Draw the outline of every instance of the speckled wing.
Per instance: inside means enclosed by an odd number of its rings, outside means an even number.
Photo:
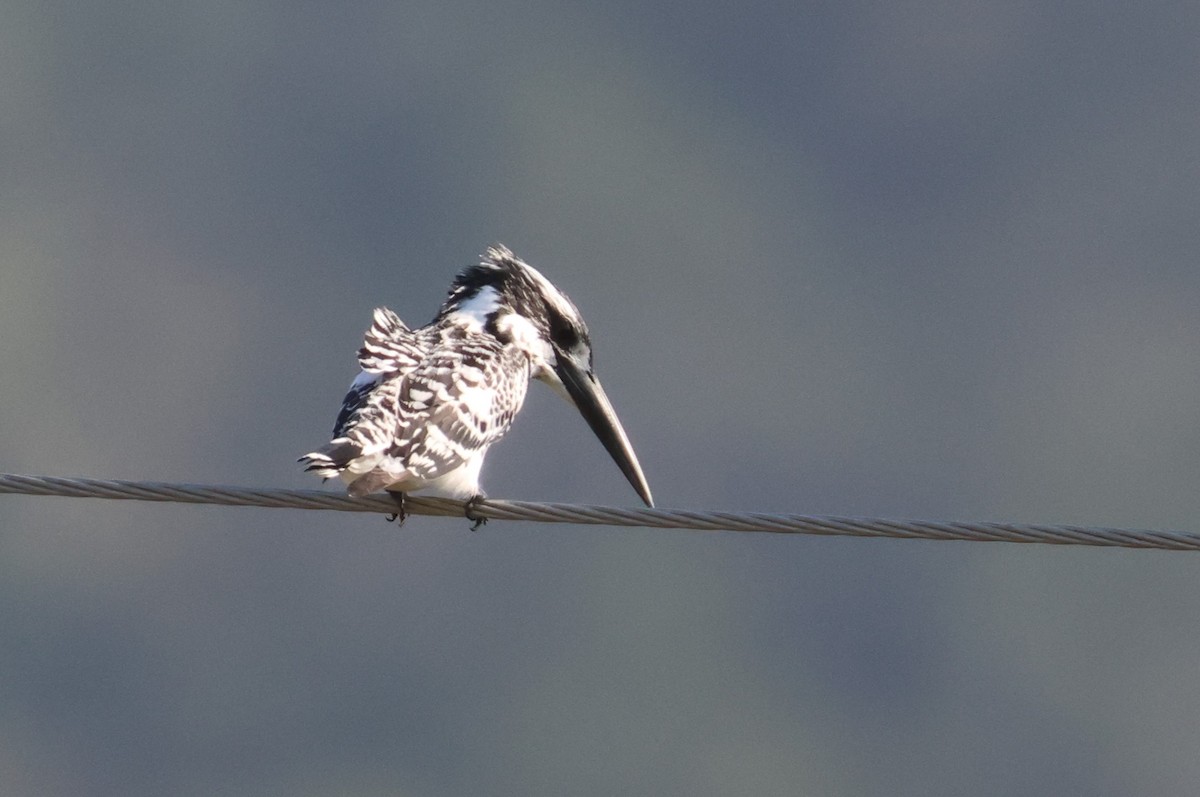
[[[335,423],[331,442],[301,458],[307,470],[326,478],[336,477],[344,471],[359,473],[372,469],[384,455],[393,438],[399,404],[398,397],[405,376],[420,364],[428,344],[419,333],[414,333],[387,307],[375,309],[372,326],[367,332],[358,356],[362,371],[354,381],[344,399]]]
[[[414,486],[439,478],[459,468],[485,451],[505,434],[523,403],[529,380],[529,359],[513,347],[504,345],[489,337],[457,337],[439,346],[403,380],[399,395],[398,427],[387,456],[402,464]]]
[[[347,394],[330,443],[302,458],[309,470],[327,478],[342,476],[351,495],[364,495],[381,489],[418,490],[443,477],[453,477],[479,463],[489,446],[504,436],[524,401],[531,373],[528,356],[488,335],[472,335],[459,328],[409,331],[387,311],[377,311],[376,320],[359,355],[363,370]]]
[[[375,427],[377,421],[385,421],[388,412],[395,412],[395,393],[399,386],[385,386],[388,381],[402,377],[416,368],[424,356],[427,346],[418,333],[412,332],[394,312],[385,307],[378,307],[374,312],[372,325],[365,334],[364,343],[358,352],[358,359],[362,372],[354,381],[345,397],[334,426],[333,437],[338,438],[346,434],[351,425],[364,427],[364,431],[373,437],[377,437],[383,429]]]
[[[413,333],[395,313],[386,307],[378,307],[374,312],[372,325],[365,334],[364,345],[358,350],[358,360],[363,372],[375,374],[400,374],[413,370],[424,356],[424,349],[417,333]]]

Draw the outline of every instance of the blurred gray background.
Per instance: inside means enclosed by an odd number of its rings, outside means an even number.
[[[385,303],[414,325],[432,317],[454,273],[502,240],[571,294],[591,325],[598,367],[662,506],[1200,530],[1200,6],[1192,3],[908,2],[667,4],[544,2],[74,4],[10,0],[0,17],[0,471],[313,488],[294,460],[327,438],[373,306]],[[1195,554],[580,528],[413,518],[402,530],[374,516],[5,497],[0,499],[0,793],[8,795],[451,795],[469,794],[1183,795],[1200,789],[1200,592]],[[638,501],[579,417],[540,386],[483,473],[493,497],[628,504]]]

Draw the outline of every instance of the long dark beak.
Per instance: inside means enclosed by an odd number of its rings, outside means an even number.
[[[559,354],[556,371],[569,395],[579,411],[632,486],[648,507],[654,506],[652,495],[639,463],[625,432],[600,383],[590,371],[577,365],[570,357]]]

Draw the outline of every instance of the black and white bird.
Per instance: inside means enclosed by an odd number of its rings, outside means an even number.
[[[480,263],[458,274],[436,318],[428,325],[412,331],[387,307],[378,307],[357,358],[362,370],[347,392],[329,443],[301,458],[307,470],[325,478],[341,477],[350,495],[361,496],[385,489],[394,494],[417,492],[476,501],[484,496],[479,483],[481,467],[489,447],[505,435],[522,406],[530,379],[542,380],[576,407],[646,505],[654,506],[650,490],[631,445],[594,372],[588,330],[574,303],[545,277],[500,244],[488,249]]]

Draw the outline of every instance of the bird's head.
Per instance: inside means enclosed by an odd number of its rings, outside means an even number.
[[[489,248],[478,265],[469,267],[457,276],[438,319],[492,335],[506,344],[512,344],[528,356],[533,377],[544,382],[577,408],[644,502],[653,507],[653,499],[638,460],[621,425],[594,372],[590,339],[586,324],[571,299],[534,268],[525,263],[505,247],[499,245]]]

